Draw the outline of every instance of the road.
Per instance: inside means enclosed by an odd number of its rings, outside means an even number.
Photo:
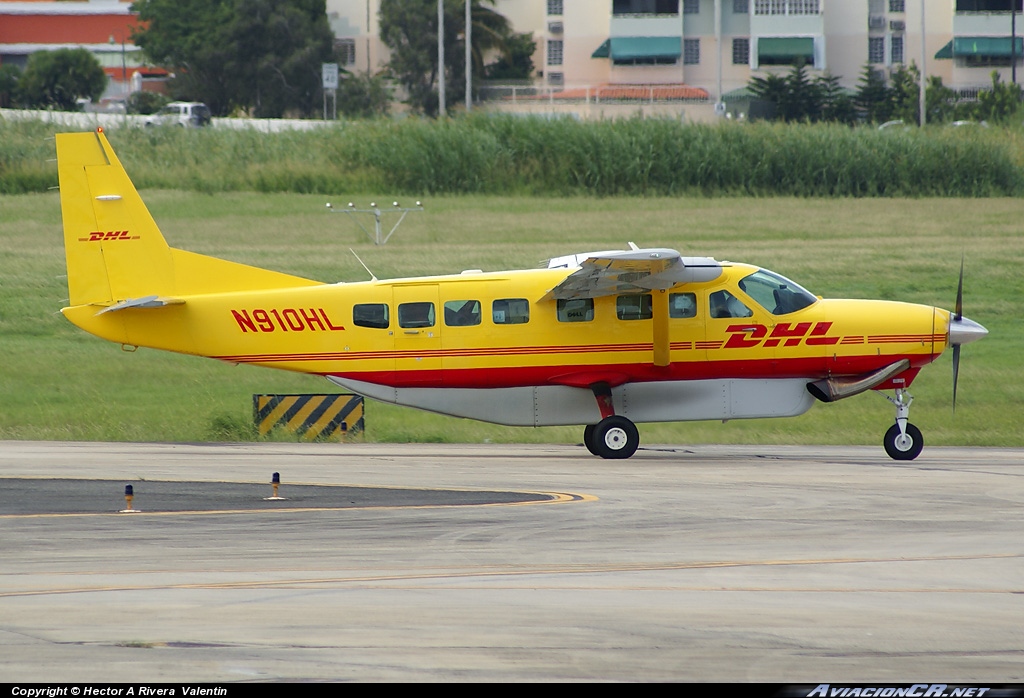
[[[0,677],[9,682],[482,681],[747,681],[807,684],[866,681],[1003,683],[1024,681],[1024,450],[929,448],[916,462],[891,462],[878,447],[711,446],[647,447],[629,461],[602,461],[573,446],[309,444],[190,445],[0,442]],[[282,501],[267,502],[273,472],[280,472]],[[125,513],[124,485],[134,488],[133,513]]]

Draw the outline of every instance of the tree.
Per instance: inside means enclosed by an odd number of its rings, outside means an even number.
[[[869,64],[864,66],[854,100],[856,106],[866,120],[872,122],[884,122],[890,119],[892,111],[892,106],[888,88],[884,76]]]
[[[133,5],[143,26],[132,37],[151,61],[174,69],[177,74],[170,87],[175,97],[204,101],[216,115],[224,115],[237,108],[251,109],[256,116],[267,117],[281,116],[285,111],[294,110],[307,114],[315,112],[321,104],[321,64],[333,58],[333,37],[326,17],[325,0],[137,0]]]
[[[975,108],[976,119],[997,122],[1006,122],[1019,111],[1021,104],[1022,91],[1019,85],[1012,83],[1002,83],[998,71],[991,72],[992,86],[991,90],[981,90],[978,95],[978,102]]]
[[[909,66],[901,66],[893,72],[890,79],[891,83],[888,93],[891,109],[890,118],[903,120],[905,124],[920,124],[920,74],[916,64],[912,62]]]
[[[21,76],[21,71],[15,66],[11,64],[0,65],[0,108],[7,108],[13,105],[16,97],[18,86]]]
[[[532,37],[532,33],[523,33],[511,34],[505,41],[505,49],[498,60],[485,66],[484,71],[484,77],[489,80],[501,81],[516,80],[526,80],[532,77],[534,70],[533,56],[536,50],[536,43]]]
[[[19,100],[29,106],[67,110],[75,110],[79,98],[99,99],[107,85],[107,77],[95,56],[84,48],[71,49],[66,48],[53,51],[38,52],[31,55],[18,84]]]
[[[126,111],[130,114],[142,114],[147,115],[156,113],[166,104],[170,101],[168,97],[160,93],[144,91],[138,91],[130,94],[126,101]]]
[[[416,111],[433,116],[438,113],[437,14],[437,0],[380,0],[380,37],[391,50],[390,71],[406,89],[408,96],[407,103]],[[445,77],[447,106],[454,105],[465,98],[464,0],[444,0],[444,21]],[[483,4],[495,5],[496,0],[471,0],[472,44],[473,75],[478,79],[484,72],[484,58],[490,50],[507,51],[507,43],[512,34],[508,19]]]
[[[348,73],[340,82],[337,93],[338,110],[347,117],[366,118],[385,116],[389,113],[391,98],[391,91],[383,74],[371,75],[367,73]]]

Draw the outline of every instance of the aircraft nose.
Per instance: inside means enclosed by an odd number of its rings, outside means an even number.
[[[976,341],[985,337],[988,333],[987,329],[978,323],[965,317],[957,318],[951,315],[950,319],[948,339],[950,345],[957,346],[967,344]]]

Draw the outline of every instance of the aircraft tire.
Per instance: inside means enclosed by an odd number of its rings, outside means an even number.
[[[639,444],[639,434],[637,428],[629,419],[618,415],[614,415],[604,419],[593,427],[592,441],[596,455],[606,459],[625,459],[631,457],[637,449]]]
[[[914,424],[906,423],[906,437],[902,436],[898,425],[894,424],[886,433],[883,442],[886,453],[894,460],[913,460],[922,452],[924,443],[922,434]]]
[[[588,451],[593,455],[597,456],[598,454],[594,440],[594,432],[597,425],[585,425],[583,440]]]

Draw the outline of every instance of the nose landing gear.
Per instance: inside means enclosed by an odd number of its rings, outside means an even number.
[[[889,428],[884,437],[883,445],[888,456],[896,460],[913,460],[921,453],[924,445],[923,437],[919,429],[908,421],[909,408],[914,399],[902,388],[895,388],[895,397],[885,397],[896,406],[896,424]]]

